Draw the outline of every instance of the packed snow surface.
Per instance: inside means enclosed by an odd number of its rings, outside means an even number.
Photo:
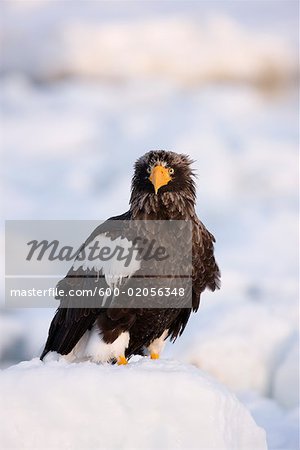
[[[257,426],[246,408],[223,386],[194,367],[171,360],[152,361],[142,358],[125,366],[98,365],[91,363],[68,364],[62,361],[43,363],[37,359],[19,364],[1,372],[1,404],[2,448],[24,448],[39,449],[43,448],[76,449],[91,448],[104,449],[186,449],[190,448],[228,450],[267,450],[265,432]]]

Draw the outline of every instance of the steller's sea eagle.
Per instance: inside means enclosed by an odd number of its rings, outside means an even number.
[[[108,219],[95,230],[83,245],[72,267],[65,278],[58,283],[58,289],[64,292],[64,296],[58,297],[60,304],[51,323],[48,336],[41,358],[42,360],[48,352],[55,351],[71,361],[87,359],[97,362],[116,362],[124,365],[133,354],[150,354],[152,359],[158,358],[167,337],[173,341],[183,333],[192,311],[198,311],[201,293],[207,288],[213,291],[220,286],[220,272],[214,257],[214,237],[197,217],[195,210],[196,191],[191,167],[192,161],[188,156],[167,151],[160,150],[148,152],[136,161],[133,176],[129,211],[119,216]],[[104,299],[98,292],[97,303],[88,308],[80,302],[71,308],[69,292],[89,286],[94,286],[101,282],[104,287],[118,286],[121,290],[134,278],[154,283],[141,275],[141,265],[135,261],[128,265],[101,262],[94,265],[90,260],[87,264],[81,257],[91,242],[109,243],[126,242],[129,246],[131,241],[123,237],[121,229],[109,225],[118,221],[129,225],[142,221],[150,225],[150,221],[168,221],[191,224],[191,278],[190,303],[174,307],[166,297],[160,297],[158,307],[128,303],[124,303],[118,307],[113,307],[114,295]],[[183,261],[186,231],[178,226],[175,238],[168,242],[176,242],[181,249]],[[170,286],[176,279],[169,274],[166,279]]]

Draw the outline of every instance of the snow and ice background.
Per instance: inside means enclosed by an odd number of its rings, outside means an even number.
[[[200,310],[191,320],[184,335],[174,346],[167,346],[161,362],[135,360],[127,367],[100,368],[93,365],[70,366],[52,361],[45,366],[37,360],[12,366],[38,355],[46,337],[53,310],[45,309],[7,310],[4,306],[4,264],[2,268],[0,323],[0,360],[2,369],[1,378],[4,410],[0,421],[5,424],[4,448],[40,447],[49,425],[57,434],[44,448],[82,448],[105,447],[206,448],[209,442],[216,448],[264,448],[263,435],[249,415],[249,410],[257,425],[266,431],[269,449],[298,449],[298,385],[298,185],[297,2],[286,1],[236,2],[112,2],[12,1],[1,2],[1,162],[1,193],[4,219],[103,219],[126,211],[128,205],[130,180],[135,159],[148,150],[158,148],[187,153],[194,159],[198,175],[198,215],[217,239],[216,256],[222,271],[222,288],[218,293],[204,293]],[[103,441],[92,429],[100,427],[96,417],[104,411],[120,425],[114,442],[108,432],[109,420],[101,425]],[[88,424],[89,437],[76,433],[82,423]],[[62,407],[64,422],[59,424],[56,414]],[[4,222],[1,227],[1,253],[4,248]],[[128,429],[135,433],[135,439],[123,438]],[[76,411],[78,402],[86,413]],[[38,416],[46,409],[49,416]],[[115,397],[107,397],[112,389]]]

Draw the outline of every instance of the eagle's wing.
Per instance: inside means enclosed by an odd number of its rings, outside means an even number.
[[[192,310],[197,311],[199,307],[201,293],[207,288],[213,291],[220,287],[220,271],[214,256],[214,246],[215,238],[206,228],[202,222],[197,217],[193,224],[192,263],[192,308],[183,308],[172,324],[169,330],[169,335],[171,340],[175,341],[177,337],[183,333],[190,316]]]
[[[192,301],[193,305],[193,311],[197,311],[199,306],[201,293],[207,288],[212,291],[214,291],[220,287],[220,271],[214,256],[214,247],[215,239],[213,235],[209,232],[201,221],[199,219],[194,223],[193,232],[193,297]]]
[[[58,297],[60,304],[50,326],[48,337],[41,359],[50,351],[55,351],[64,355],[69,354],[87,330],[91,329],[96,320],[98,325],[102,332],[106,342],[113,342],[121,332],[129,329],[135,321],[135,315],[127,308],[105,308],[105,302],[111,302],[112,297],[99,296],[91,307],[84,306],[84,297],[78,297],[69,294],[79,290],[90,290],[99,292],[98,287],[104,283],[106,287],[121,286],[125,284],[133,273],[138,270],[137,262],[133,261],[128,267],[124,267],[124,262],[113,258],[108,261],[98,261],[96,266],[93,261],[81,260],[87,246],[95,241],[100,242],[100,246],[117,246],[121,239],[118,235],[118,229],[114,230],[114,221],[121,220],[130,220],[130,213],[128,212],[120,216],[113,217],[96,228],[80,249],[78,256],[66,277],[57,284],[57,291],[64,290],[64,296]],[[107,236],[108,231],[113,234],[114,238]],[[122,245],[126,244],[123,237]],[[96,298],[93,297],[93,304]]]

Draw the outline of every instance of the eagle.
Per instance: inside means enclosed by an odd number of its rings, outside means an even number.
[[[173,342],[183,333],[192,312],[196,312],[199,307],[201,294],[206,288],[213,291],[220,287],[220,271],[214,256],[214,237],[198,218],[195,209],[196,195],[195,174],[191,166],[193,162],[188,155],[162,150],[154,150],[148,152],[136,161],[132,180],[129,210],[120,216],[112,217],[97,227],[82,246],[72,267],[64,278],[58,283],[56,292],[64,294],[55,297],[61,302],[50,325],[46,344],[40,357],[42,361],[49,352],[56,352],[71,362],[89,360],[98,363],[108,362],[123,365],[134,355],[143,355],[155,359],[159,358],[167,339]],[[127,266],[124,261],[104,262],[85,261],[85,250],[95,241],[115,246],[122,245],[128,248],[134,241],[129,232],[138,223],[147,224],[143,228],[145,237],[152,222],[159,223],[182,224],[191,223],[190,244],[191,251],[190,290],[190,302],[173,305],[170,299],[163,295],[159,297],[159,304],[155,305],[148,303],[136,304],[126,295],[120,304],[113,304],[117,300],[113,289],[106,295],[107,289],[117,286],[123,292],[134,279],[144,282],[150,287],[155,283],[155,277],[149,279],[142,274],[141,262],[133,261]],[[83,288],[100,285],[105,287],[98,290],[93,304],[86,305],[84,300],[71,297],[71,293]],[[182,266],[184,266],[186,231],[183,227],[179,226],[169,243],[173,247],[178,246],[182,256]],[[175,275],[169,275],[162,280],[171,287],[178,282]],[[164,263],[168,273],[171,263],[167,259]],[[157,283],[162,282],[160,277],[156,277]],[[156,239],[161,234],[156,231]],[[169,237],[173,233],[163,233]]]

